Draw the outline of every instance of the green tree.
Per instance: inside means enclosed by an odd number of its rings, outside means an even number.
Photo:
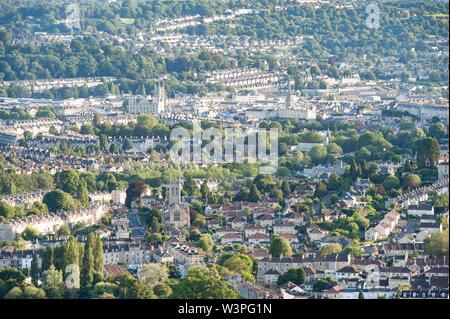
[[[13,287],[22,286],[26,278],[24,274],[21,270],[13,268],[9,268],[11,269],[5,269],[0,271],[0,280],[7,284],[5,285],[10,289]]]
[[[95,281],[100,281],[103,279],[104,267],[104,266],[103,243],[99,235],[95,235],[95,241],[93,249],[94,261]]]
[[[65,272],[68,266],[74,265],[78,265],[80,264],[79,259],[79,252],[78,243],[77,239],[73,236],[70,236],[68,240],[64,246],[63,262],[64,272]]]
[[[56,269],[60,270],[64,270],[64,256],[65,246],[63,245],[58,245],[53,248],[53,255],[54,265]]]
[[[79,188],[80,184],[80,178],[79,174],[76,170],[72,169],[67,169],[62,171],[55,174],[55,181],[58,188],[63,191],[75,197],[77,196],[77,192]]]
[[[306,280],[306,275],[303,269],[301,268],[291,268],[285,273],[279,276],[278,281],[277,280],[278,285],[282,285],[287,282],[291,282],[295,284],[300,285],[304,284]]]
[[[92,287],[93,282],[94,278],[94,261],[93,248],[95,245],[95,238],[92,232],[89,236],[84,248],[84,252],[82,266],[80,276],[80,283],[82,288],[86,289]]]
[[[8,291],[8,292],[4,297],[4,299],[23,299],[23,294],[22,290],[18,287],[13,287],[12,289]]]
[[[392,148],[392,144],[385,140],[381,133],[375,132],[364,132],[366,133],[361,134],[359,138],[358,144],[359,148],[366,147],[370,150],[373,150],[377,152],[382,152],[386,149]]]
[[[193,178],[192,177],[188,177],[186,181],[184,182],[183,187],[183,192],[185,192],[187,196],[199,196],[200,194],[200,190],[197,184]]]
[[[59,190],[55,190],[49,192],[44,195],[43,201],[47,206],[50,212],[57,212],[62,210],[67,211],[73,209],[75,205],[72,196],[69,194]]]
[[[61,299],[63,296],[64,285],[63,280],[63,276],[62,271],[58,270],[52,265],[43,273],[43,287],[49,299]]]
[[[109,149],[109,153],[114,154],[120,153],[119,152],[120,150],[118,145],[114,143],[111,143]]]
[[[194,219],[192,223],[194,227],[199,227],[197,228],[204,227],[206,224],[206,220],[205,216],[201,214],[197,214]]]
[[[214,246],[214,242],[210,234],[201,234],[197,244],[199,248],[200,248],[205,251],[211,251]]]
[[[14,218],[15,214],[15,208],[10,205],[4,202],[0,202],[0,216],[2,216],[7,219],[11,219]]]
[[[66,225],[61,225],[63,226],[60,226],[56,233],[56,236],[59,238],[70,236],[71,234],[70,228]]]
[[[40,270],[39,269],[38,259],[36,255],[34,255],[32,259],[29,274],[32,280],[33,284],[37,284],[37,283],[39,279]]]
[[[425,239],[425,252],[430,255],[434,257],[443,258],[441,257],[449,256],[449,232],[447,228],[446,230],[440,233],[436,233],[431,236],[430,238]]]
[[[21,236],[26,240],[33,241],[39,238],[39,234],[38,230],[30,226],[27,226],[23,232],[22,232]]]
[[[31,215],[40,215],[47,214],[48,212],[48,208],[46,204],[38,201],[37,201],[33,203],[28,213]]]
[[[165,284],[158,284],[154,286],[153,290],[155,295],[160,299],[164,299],[169,298],[172,293],[172,290],[169,285]]]
[[[325,279],[318,279],[313,285],[313,291],[316,292],[321,292],[329,287],[330,281]]]
[[[399,180],[396,176],[392,175],[390,175],[386,177],[383,182],[383,186],[386,191],[389,191],[393,189],[398,187],[400,185],[400,181]]]
[[[142,194],[146,191],[147,187],[144,183],[144,182],[137,180],[138,181],[134,181],[130,182],[126,191],[126,203],[125,203],[127,207],[131,207],[131,202],[141,197]]]
[[[101,134],[99,138],[99,146],[101,151],[106,152],[108,149],[108,140],[107,135],[103,134]]]
[[[158,245],[163,243],[163,238],[162,234],[158,232],[153,232],[155,233],[150,233],[146,235],[146,242],[155,244],[159,244]]]
[[[332,254],[340,253],[342,251],[342,247],[341,244],[337,243],[333,243],[323,246],[320,250],[320,255],[324,256]]]
[[[419,175],[413,174],[409,174],[404,177],[403,182],[404,187],[408,188],[409,189],[414,189],[420,187],[421,183],[421,179]]]
[[[269,249],[269,252],[272,257],[282,257],[280,256],[286,257],[290,257],[292,254],[292,249],[289,243],[286,239],[279,236],[274,236],[271,241]]]
[[[122,145],[122,149],[125,151],[127,151],[133,148],[133,146],[131,140],[127,139],[125,139]]]
[[[118,294],[120,298],[125,299],[154,299],[155,296],[151,287],[143,282],[141,282],[132,276],[131,274],[118,276],[114,277],[114,282],[119,288]]]
[[[208,187],[206,179],[201,186],[200,191],[202,198],[203,201],[207,201],[209,197],[210,193],[209,187]]]
[[[446,130],[445,125],[444,125],[441,123],[433,123],[435,124],[431,124],[428,131],[430,136],[438,140],[442,139],[446,137]]]
[[[80,179],[80,180],[76,193],[76,198],[80,201],[83,206],[85,206],[88,204],[89,200],[89,193],[86,181],[84,179]]]
[[[224,261],[223,266],[234,273],[237,273],[247,280],[254,281],[255,279],[252,273],[253,269],[254,263],[253,259],[249,256],[241,253],[237,253],[228,258]]]
[[[42,258],[42,270],[45,271],[49,269],[50,267],[54,265],[54,252],[53,248],[49,245],[47,245],[44,251]]]
[[[163,284],[167,284],[169,281],[168,270],[166,266],[162,264],[154,263],[150,263],[152,264],[147,264],[142,266],[139,273],[140,280],[147,284],[147,285],[153,289],[156,285]]]
[[[248,201],[253,202],[258,202],[261,198],[262,197],[260,192],[255,184],[252,184],[248,198]]]
[[[353,159],[350,168],[350,175],[353,180],[356,180],[357,178],[357,177],[361,176],[361,171],[358,165],[355,160],[356,159]]]
[[[33,286],[26,286],[23,290],[23,299],[44,299],[46,298],[46,294],[44,290]]]
[[[281,185],[281,189],[283,193],[284,196],[287,197],[290,195],[291,195],[291,189],[288,181],[284,180],[283,181]]]
[[[322,163],[325,158],[327,154],[327,149],[325,146],[321,145],[316,145],[318,146],[314,146],[308,153],[309,157],[310,156],[314,163]]]
[[[237,292],[228,284],[223,279],[215,267],[196,267],[190,269],[186,277],[182,278],[178,283],[172,287],[173,291],[172,298],[177,299],[237,299],[239,296]]]
[[[338,144],[334,143],[330,143],[327,147],[327,153],[332,154],[339,155],[343,153],[343,150]]]
[[[325,182],[321,181],[319,181],[316,186],[314,194],[314,197],[320,198],[320,199],[324,198],[327,192],[327,186]]]
[[[338,175],[334,174],[331,174],[327,182],[327,189],[331,191],[336,191],[340,190],[341,186],[341,179]]]
[[[440,149],[438,141],[434,138],[426,138],[418,142],[417,153],[417,166],[420,168],[432,167],[436,165],[439,159],[440,155]]]
[[[357,223],[355,222],[351,222],[347,224],[346,229],[351,233],[357,233],[359,231],[359,227]]]

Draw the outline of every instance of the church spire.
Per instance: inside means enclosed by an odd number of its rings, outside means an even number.
[[[288,77],[288,91],[286,99],[286,109],[293,109],[294,107],[294,100],[292,94],[291,84],[290,77]]]

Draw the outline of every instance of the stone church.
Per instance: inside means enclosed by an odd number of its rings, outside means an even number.
[[[181,188],[182,188],[180,180],[172,180],[169,185],[168,192],[168,207],[165,213],[164,220],[164,224],[168,226],[173,226],[179,228],[186,227],[190,228],[190,214],[189,207],[188,203],[182,201],[181,196]]]
[[[155,94],[153,98],[149,99],[143,96],[133,96],[128,99],[127,112],[133,114],[139,115],[148,114],[157,114],[164,113],[170,111],[170,104],[165,90],[164,83],[158,82],[155,86]]]

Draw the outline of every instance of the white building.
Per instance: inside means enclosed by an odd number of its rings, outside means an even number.
[[[434,206],[431,204],[420,204],[416,205],[409,205],[407,213],[411,216],[416,216],[420,217],[423,215],[429,215],[433,216],[434,214]]]

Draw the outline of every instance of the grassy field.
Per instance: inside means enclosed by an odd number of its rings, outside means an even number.
[[[120,21],[122,24],[131,25],[134,23],[135,19],[133,18],[120,18]]]

